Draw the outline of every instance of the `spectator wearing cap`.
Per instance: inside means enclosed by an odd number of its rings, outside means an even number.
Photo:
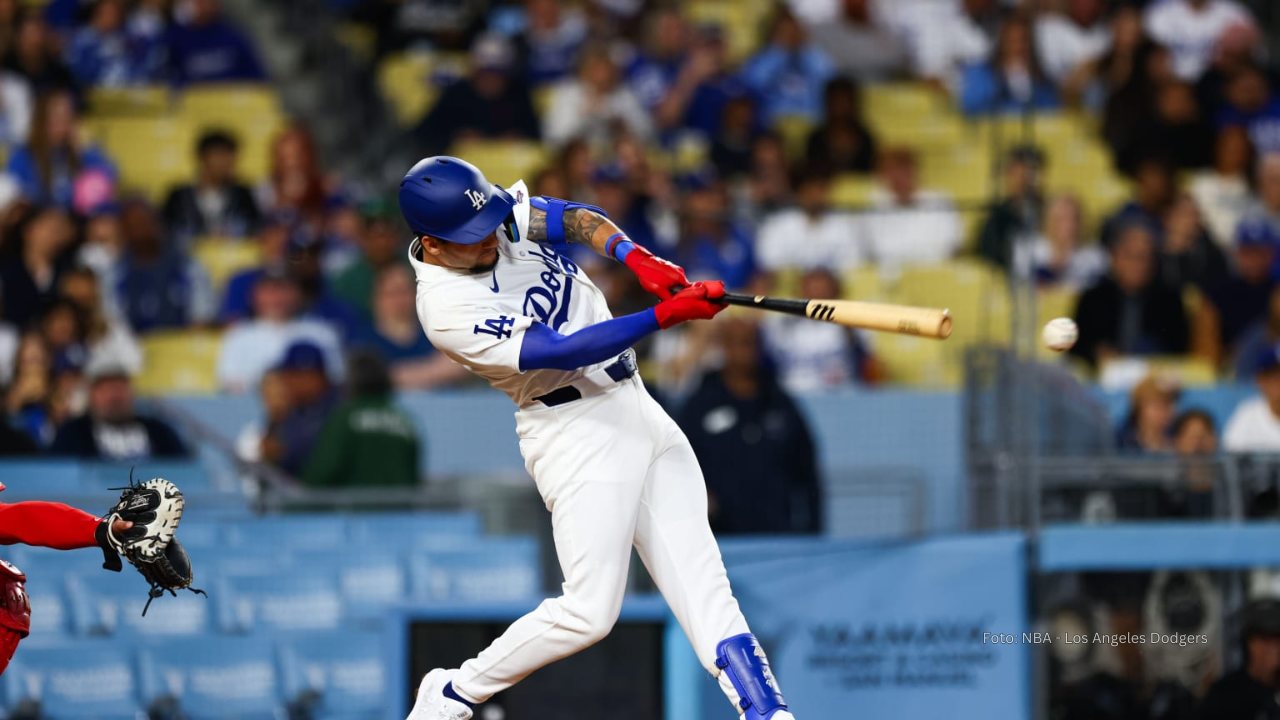
[[[1227,33],[1238,27],[1252,29],[1256,27],[1252,16],[1244,6],[1234,0],[1168,0],[1149,4],[1144,17],[1144,25],[1147,32],[1156,42],[1173,50],[1173,68],[1178,77],[1188,82],[1198,81],[1209,68],[1220,42]]]
[[[126,24],[126,9],[124,0],[99,0],[92,7],[88,23],[75,32],[66,51],[68,64],[79,83],[85,87],[117,87],[153,83],[164,80],[164,49],[156,37],[136,34]]]
[[[315,450],[323,427],[339,401],[339,395],[328,373],[328,364],[325,353],[319,346],[307,341],[298,341],[289,346],[275,369],[280,372],[286,388],[290,409],[287,415],[264,437],[261,456],[264,461],[274,464],[295,477],[301,476],[306,463]]]
[[[1270,297],[1276,284],[1272,274],[1280,244],[1280,235],[1270,223],[1259,219],[1243,221],[1237,232],[1237,241],[1234,256],[1234,273],[1218,284],[1207,289],[1197,317],[1197,330],[1202,336],[1205,355],[1215,362],[1231,356],[1245,330],[1266,316]]]
[[[236,180],[238,146],[234,137],[224,131],[214,130],[203,133],[196,145],[197,175],[194,183],[180,185],[170,192],[164,204],[163,214],[166,224],[175,238],[185,245],[197,238],[208,236],[227,238],[246,238],[255,233],[260,214],[252,189]]]
[[[691,279],[720,279],[729,288],[743,288],[756,271],[754,239],[746,226],[733,220],[729,208],[727,192],[722,182],[709,173],[683,178],[682,183],[679,238],[673,253],[675,262],[685,269]]]
[[[1209,689],[1197,711],[1196,720],[1257,720],[1280,717],[1280,615],[1280,600],[1265,598],[1251,601],[1243,610],[1242,623],[1243,665],[1215,682]]]
[[[1144,222],[1155,235],[1157,242],[1162,240],[1164,214],[1172,205],[1177,195],[1176,168],[1168,157],[1158,154],[1141,157],[1131,172],[1135,182],[1135,196],[1104,221],[1100,234],[1100,240],[1105,249],[1110,247],[1118,230],[1134,222]]]
[[[808,39],[806,29],[785,4],[777,4],[768,29],[768,44],[746,62],[741,72],[747,84],[762,100],[762,109],[765,122],[771,124],[779,118],[796,117],[815,123],[821,116],[824,88],[835,73],[834,65],[824,50]]]
[[[850,213],[832,208],[830,203],[831,175],[823,165],[812,165],[795,174],[796,206],[778,210],[766,216],[760,228],[757,250],[761,269],[773,271],[791,268],[825,267],[842,270],[855,267],[865,262],[865,251],[859,241],[860,229],[857,219]]]
[[[667,136],[676,131],[687,130],[700,135],[709,141],[717,135],[727,105],[736,98],[754,97],[752,90],[729,65],[725,40],[720,26],[707,26],[698,30],[688,53],[673,84],[655,109],[654,114],[659,129]]]
[[[367,316],[372,312],[373,289],[375,277],[384,269],[394,264],[404,262],[403,248],[395,221],[392,215],[394,208],[379,204],[366,207],[362,212],[357,243],[359,251],[354,261],[335,275],[329,285],[333,295]]]
[[[435,350],[424,334],[416,311],[415,279],[409,266],[403,263],[392,263],[378,272],[374,286],[372,324],[353,343],[376,356],[385,364],[396,387],[420,389],[456,383],[469,376],[466,370]]]
[[[644,31],[644,41],[625,70],[626,82],[645,108],[652,113],[667,95],[679,76],[687,58],[692,35],[692,31],[678,4],[665,4],[657,7],[647,16]]]
[[[809,135],[806,148],[806,159],[810,164],[827,163],[835,173],[869,173],[874,169],[876,153],[876,140],[863,120],[857,87],[851,79],[844,77],[834,77],[825,86],[823,92],[823,110],[819,125]]]
[[[1189,330],[1181,296],[1157,283],[1155,275],[1155,238],[1145,223],[1136,222],[1123,227],[1111,249],[1108,273],[1081,294],[1075,310],[1075,320],[1079,328],[1079,339],[1069,352],[1095,367],[1117,356],[1182,354],[1188,350]]]
[[[418,487],[422,452],[418,431],[410,417],[393,403],[391,379],[386,364],[374,353],[356,353],[349,360],[348,395],[327,418],[313,450],[303,465],[302,481],[308,486],[318,488],[351,487]]]
[[[902,147],[885,151],[880,162],[880,186],[872,193],[871,204],[874,209],[864,220],[866,250],[871,260],[891,272],[905,264],[946,262],[956,254],[962,243],[962,225],[952,200],[943,192],[924,189],[919,184],[918,157],[913,149]]]
[[[154,458],[184,458],[190,456],[190,451],[174,429],[162,420],[138,413],[135,407],[131,375],[123,366],[103,363],[88,369],[89,390],[87,412],[68,421],[59,428],[49,451],[53,455],[69,456],[87,460],[107,460],[118,461]]]
[[[555,0],[528,0],[525,4],[526,27],[515,39],[517,54],[520,59],[519,66],[525,68],[530,83],[536,87],[557,81],[573,73],[578,53],[587,36],[587,25],[580,11],[575,8],[567,8]]]
[[[242,30],[223,17],[221,0],[192,0],[188,20],[170,25],[166,41],[173,84],[183,86],[208,83],[266,81],[266,75],[250,40]]]
[[[305,341],[321,349],[328,359],[327,365],[337,372],[341,366],[341,342],[338,334],[331,325],[319,319],[306,317],[302,314],[302,296],[296,280],[282,267],[275,266],[264,270],[255,280],[252,290],[252,317],[235,322],[224,336],[217,365],[216,376],[220,387],[231,392],[246,392],[256,387],[265,373],[278,362],[292,344]]]
[[[965,68],[961,78],[959,103],[962,111],[972,116],[1055,109],[1060,103],[1056,89],[1040,64],[1035,45],[1035,37],[1030,23],[1024,15],[1013,15],[1001,25],[992,57],[989,62],[971,64]]]
[[[12,256],[0,262],[0,302],[4,319],[23,329],[35,318],[41,307],[55,297],[58,278],[66,271],[69,263],[68,251],[74,240],[74,228],[66,212],[57,206],[49,206],[33,211],[20,221],[15,230],[18,241]]]
[[[142,334],[158,330],[183,328],[210,323],[215,318],[216,298],[207,273],[195,260],[177,248],[165,235],[165,231],[155,210],[144,200],[136,199],[125,203],[121,215],[122,229],[125,246],[115,279],[115,288],[121,313],[135,333]]]
[[[1266,315],[1243,331],[1230,364],[1237,382],[1248,382],[1256,375],[1260,359],[1268,357],[1270,349],[1280,344],[1280,285],[1276,285],[1269,296]]]
[[[1004,156],[1002,164],[1004,198],[991,208],[980,230],[978,241],[978,254],[1003,269],[1009,269],[1013,263],[1017,248],[1023,247],[1028,236],[1036,230],[1036,224],[1045,207],[1042,178],[1044,157],[1037,147],[1027,145],[1013,148]]]
[[[1235,71],[1228,81],[1226,92],[1226,106],[1221,109],[1216,119],[1219,129],[1230,127],[1243,128],[1256,151],[1264,154],[1280,151],[1280,96],[1275,93],[1266,72],[1256,64],[1248,64]]]
[[[621,82],[620,71],[608,45],[591,43],[585,46],[580,54],[577,73],[574,78],[564,80],[553,86],[545,119],[545,139],[554,146],[561,146],[575,138],[584,138],[590,146],[601,147],[611,144],[617,126],[646,141],[653,135],[652,120],[628,85]]]
[[[1172,426],[1180,393],[1180,389],[1175,379],[1152,374],[1144,378],[1133,387],[1130,393],[1129,411],[1117,430],[1116,436],[1118,448],[1124,452],[1160,453],[1172,450]]]
[[[412,133],[426,155],[444,153],[460,139],[510,139],[537,140],[540,136],[539,122],[527,84],[517,77],[514,68],[514,51],[508,40],[496,35],[484,35],[476,40],[471,49],[471,71],[468,76],[444,89],[435,105]]]
[[[1255,371],[1254,380],[1258,390],[1258,394],[1241,402],[1229,418],[1223,433],[1223,447],[1230,452],[1269,452],[1280,451],[1280,346],[1272,346],[1263,349],[1253,363]]]
[[[329,282],[324,270],[323,259],[324,248],[322,240],[310,233],[303,233],[292,238],[285,268],[295,280],[302,293],[302,310],[304,314],[329,323],[339,334],[343,340],[348,340],[358,335],[367,323],[367,318],[361,316],[360,312],[330,292]]]

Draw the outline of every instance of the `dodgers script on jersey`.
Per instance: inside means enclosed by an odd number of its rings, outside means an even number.
[[[576,264],[547,245],[526,239],[530,210],[529,195],[522,180],[507,189],[516,201],[513,211],[517,236],[509,239],[499,232],[498,263],[490,273],[472,274],[423,263],[417,259],[418,241],[411,243],[408,256],[417,276],[416,305],[418,316],[430,342],[442,352],[511,397],[519,407],[614,360],[569,371],[548,369],[520,372],[519,357],[524,333],[533,322],[539,322],[564,335],[613,318],[603,294]]]

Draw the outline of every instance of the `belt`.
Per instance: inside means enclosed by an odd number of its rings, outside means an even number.
[[[620,382],[635,375],[637,371],[634,356],[629,350],[608,366],[590,373],[586,377],[588,390],[593,394],[612,384]],[[533,399],[547,407],[553,407],[575,401],[584,397],[583,390],[571,383]]]

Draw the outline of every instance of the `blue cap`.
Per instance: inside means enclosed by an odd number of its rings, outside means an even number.
[[[607,163],[598,166],[592,171],[591,180],[595,183],[623,183],[626,179],[626,174],[624,169],[619,163]]]
[[[510,215],[515,202],[507,191],[489,182],[477,167],[463,160],[449,156],[432,156],[419,161],[402,179],[399,190],[400,209],[409,227],[418,236],[428,236],[459,244],[476,244],[488,238]]]
[[[1255,374],[1259,374],[1273,370],[1280,367],[1280,345],[1272,345],[1259,352],[1255,360],[1256,364]]]
[[[289,345],[282,358],[275,368],[277,370],[297,371],[314,370],[327,375],[327,368],[323,350],[314,343],[307,341],[299,341]]]
[[[1280,247],[1280,234],[1272,223],[1267,218],[1247,218],[1238,224],[1236,232],[1236,242],[1238,247],[1268,247],[1275,248]]]

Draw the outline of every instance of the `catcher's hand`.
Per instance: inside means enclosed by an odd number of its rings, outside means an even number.
[[[159,477],[136,484],[131,477],[129,486],[123,489],[119,500],[108,512],[98,530],[98,541],[104,552],[104,568],[119,572],[122,568],[120,554],[136,567],[150,585],[149,599],[143,611],[144,616],[151,601],[165,592],[172,594],[178,589],[190,588],[193,578],[191,562],[175,536],[184,508],[184,499],[180,490],[170,481]]]

